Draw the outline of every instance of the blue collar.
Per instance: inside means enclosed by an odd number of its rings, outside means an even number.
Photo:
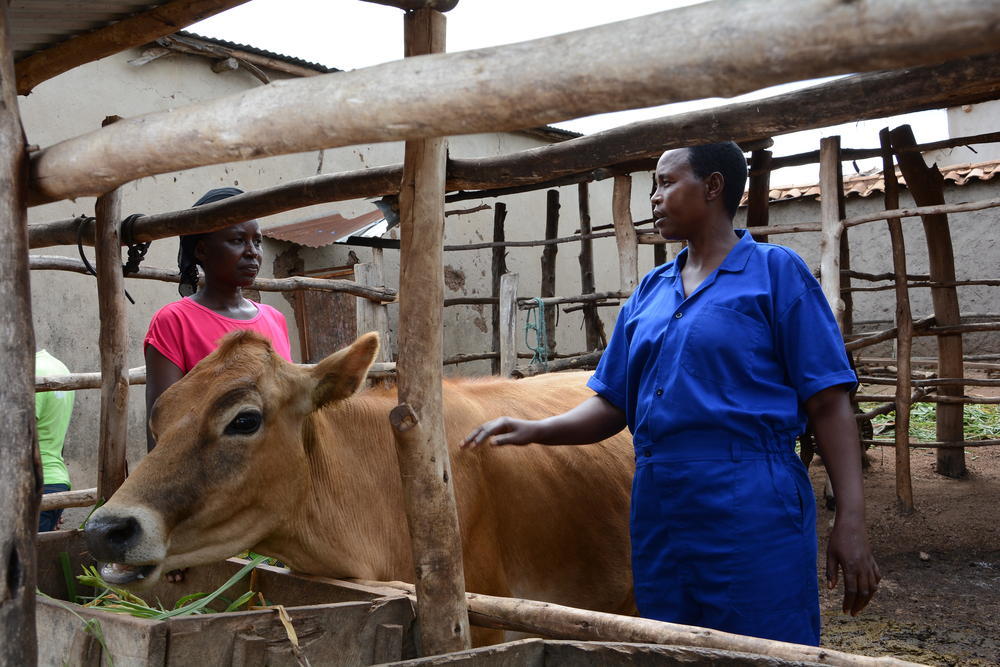
[[[740,272],[745,268],[751,254],[755,248],[756,242],[746,229],[736,229],[735,232],[739,240],[727,255],[717,270],[731,272]],[[667,278],[673,278],[679,275],[689,249],[685,247],[664,270],[660,277]]]

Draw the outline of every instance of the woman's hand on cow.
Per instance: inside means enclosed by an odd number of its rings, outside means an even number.
[[[488,442],[494,446],[509,445],[523,445],[536,442],[539,434],[539,426],[537,421],[517,419],[509,417],[502,417],[482,424],[467,435],[460,444],[461,449],[473,448]]]
[[[854,525],[849,519],[841,521],[839,516],[832,530],[827,548],[827,561],[826,574],[828,585],[831,589],[836,587],[838,580],[838,572],[842,570],[844,582],[843,612],[856,616],[866,607],[878,588],[881,576],[863,526]]]

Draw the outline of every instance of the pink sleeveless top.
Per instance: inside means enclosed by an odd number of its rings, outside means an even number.
[[[286,321],[283,315],[272,307],[252,301],[259,311],[256,316],[247,320],[234,319],[222,316],[186,297],[161,308],[153,317],[144,341],[144,347],[151,345],[165,357],[186,373],[216,348],[220,339],[233,330],[252,330],[269,339],[277,354],[291,362],[289,338]]]

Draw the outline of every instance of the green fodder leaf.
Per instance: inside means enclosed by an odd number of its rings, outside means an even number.
[[[253,590],[248,591],[232,602],[226,607],[225,612],[231,612],[239,610],[239,608],[245,605],[254,597],[255,593]]]
[[[160,620],[173,617],[197,613],[244,577],[258,565],[267,558],[264,556],[257,556],[245,565],[219,588],[202,598],[194,602],[179,608],[159,614],[156,618]]]
[[[68,553],[64,551],[59,553],[58,559],[67,591],[67,598],[69,602],[76,603],[78,599],[75,581],[72,574],[72,568]]]

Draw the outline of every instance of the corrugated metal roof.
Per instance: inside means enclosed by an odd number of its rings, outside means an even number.
[[[973,181],[988,181],[1000,174],[1000,161],[989,161],[988,162],[964,164],[939,168],[945,181],[961,186]],[[872,174],[853,176],[844,179],[845,196],[868,197],[885,191],[884,175],[880,171]],[[809,197],[818,199],[820,195],[820,188],[818,184],[811,184],[770,189],[769,194],[770,201],[781,201]],[[905,187],[905,181],[897,168],[897,178],[901,186]],[[747,196],[745,192],[740,205],[746,205]]]
[[[336,213],[309,220],[266,228],[262,230],[263,236],[278,240],[286,241],[314,248],[324,247],[337,241],[384,218],[383,212],[376,210],[354,218],[345,218],[342,214]]]
[[[134,14],[144,12],[161,5],[167,4],[168,0],[153,1],[119,0],[11,0],[8,12],[8,20],[15,62],[35,52],[49,48],[79,34],[88,32],[109,25]]]
[[[333,67],[328,67],[321,64],[255,47],[250,45],[209,37],[189,31],[178,31],[178,35],[194,38],[228,48],[238,50],[305,67],[323,73],[343,71]]]

